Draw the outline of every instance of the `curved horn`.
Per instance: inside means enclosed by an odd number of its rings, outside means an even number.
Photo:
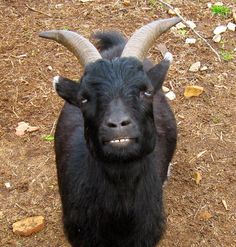
[[[137,30],[128,41],[122,53],[121,57],[131,57],[129,56],[135,57],[142,61],[145,59],[148,51],[158,37],[163,33],[182,20],[178,17],[173,17],[175,18],[164,19],[158,20],[150,23]]]
[[[51,39],[63,45],[74,54],[83,66],[87,65],[89,63],[94,62],[97,60],[102,58],[100,54],[96,48],[90,43],[90,41],[85,38],[77,33],[71,31],[61,30],[53,30],[49,31],[46,31],[39,34],[40,37],[48,39]]]

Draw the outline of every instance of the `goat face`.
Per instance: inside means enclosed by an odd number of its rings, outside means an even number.
[[[143,64],[138,60],[134,58],[117,58],[110,61],[101,59],[86,66],[84,75],[82,77],[79,84],[66,78],[59,77],[56,82],[55,87],[58,94],[68,102],[77,106],[81,109],[84,119],[84,132],[88,147],[91,153],[96,157],[104,161],[118,163],[137,159],[146,155],[153,151],[155,144],[155,129],[152,105],[152,99],[156,92],[160,89],[169,66],[169,61],[164,60],[146,73],[143,68]]]

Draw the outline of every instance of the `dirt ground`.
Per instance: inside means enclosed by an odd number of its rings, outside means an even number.
[[[70,78],[77,78],[82,74],[82,69],[75,58],[64,48],[54,42],[40,39],[37,34],[42,30],[59,29],[66,29],[78,31],[88,38],[95,30],[110,29],[120,30],[128,37],[139,27],[155,19],[171,17],[161,5],[153,5],[154,1],[132,1],[124,6],[123,1],[115,1],[100,0],[83,2],[78,0],[66,1],[46,0],[40,1],[0,0],[0,161],[0,246],[34,247],[64,247],[68,246],[62,230],[60,204],[57,183],[53,142],[43,140],[44,135],[53,134],[58,116],[63,102],[53,91],[51,83],[52,77],[56,75],[63,75]],[[167,231],[159,246],[164,247],[236,247],[236,166],[235,158],[236,126],[236,68],[235,57],[229,61],[219,62],[211,50],[199,39],[195,45],[184,44],[187,37],[197,37],[188,30],[186,34],[166,33],[157,42],[165,42],[168,48],[174,55],[174,60],[165,85],[176,93],[177,98],[170,103],[175,113],[178,125],[178,147],[173,162],[172,174],[165,189],[165,203],[167,219]],[[228,31],[223,35],[223,43],[217,44],[212,42],[213,30],[219,24],[225,24],[233,20],[231,16],[227,18],[212,15],[207,6],[208,0],[197,1],[171,0],[171,4],[179,8],[186,19],[196,21],[197,29],[219,53],[223,49],[233,51],[236,47],[236,33]],[[45,228],[40,232],[28,237],[16,236],[12,231],[12,224],[24,217],[43,215],[46,221]],[[21,120],[40,128],[38,132],[28,133],[21,137],[15,136],[15,128]],[[204,87],[204,92],[201,96],[189,99],[184,98],[183,92],[186,85],[198,85]],[[188,71],[190,65],[198,61],[207,66],[207,70],[194,73]],[[150,53],[153,60],[160,61],[160,54],[155,46]],[[197,185],[194,177],[195,172],[201,173],[202,179]],[[224,4],[233,7],[236,1],[224,0]],[[6,188],[6,183],[10,183],[10,187]]]

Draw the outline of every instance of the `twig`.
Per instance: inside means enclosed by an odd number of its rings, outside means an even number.
[[[46,13],[41,11],[29,6],[28,4],[25,4],[27,8],[31,10],[32,11],[45,15],[49,17],[52,17],[52,15]]]
[[[204,38],[188,24],[184,17],[179,14],[171,5],[161,0],[159,0],[157,1],[161,3],[170,9],[182,20],[184,24],[188,26],[199,38],[205,42],[216,55],[219,61],[221,62],[221,59],[219,53],[210,45],[208,41]]]
[[[55,120],[51,129],[50,134],[51,136],[53,132],[56,124],[57,120]]]

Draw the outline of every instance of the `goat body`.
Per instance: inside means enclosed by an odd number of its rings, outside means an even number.
[[[165,227],[165,220],[162,196],[162,186],[167,177],[168,166],[172,158],[176,144],[176,123],[172,112],[161,89],[166,74],[169,67],[169,61],[165,60],[154,66],[147,60],[143,63],[134,58],[118,58],[122,51],[126,41],[119,33],[97,33],[100,43],[102,59],[87,66],[79,84],[61,77],[56,82],[56,89],[59,95],[67,101],[63,108],[58,121],[55,137],[55,146],[59,188],[62,204],[64,229],[70,243],[73,247],[154,247],[162,237]]]

